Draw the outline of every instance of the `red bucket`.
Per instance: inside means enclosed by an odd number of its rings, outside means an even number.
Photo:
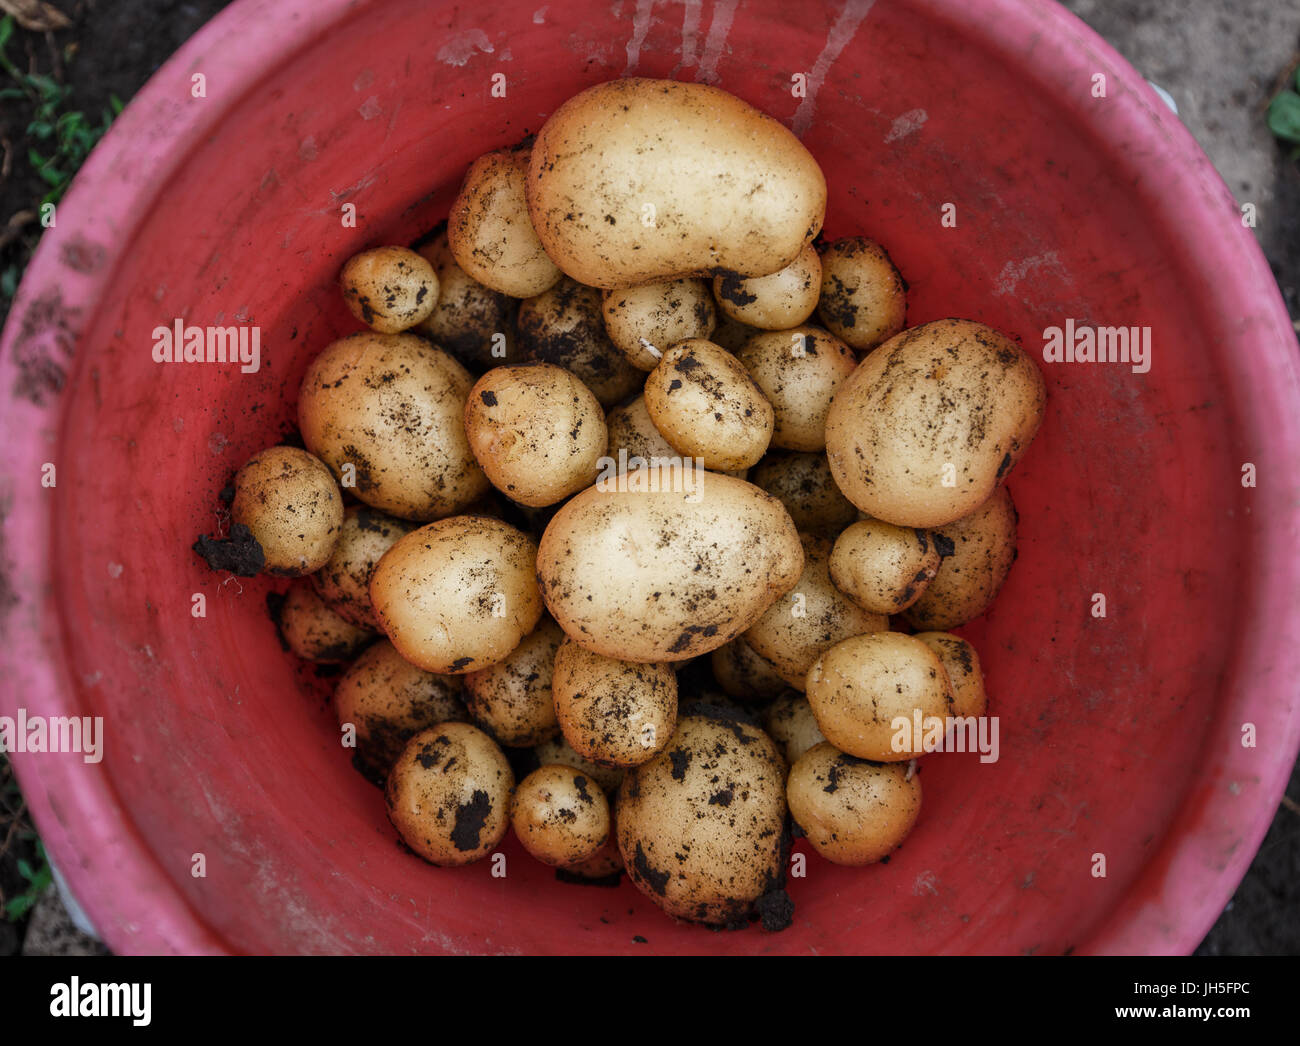
[[[26,274],[0,350],[4,441],[0,715],[104,717],[104,756],[16,754],[15,767],[51,854],[112,949],[125,952],[1187,952],[1201,939],[1241,878],[1269,823],[1300,745],[1297,544],[1300,515],[1300,384],[1294,335],[1268,268],[1228,191],[1178,119],[1109,47],[1061,8],[1036,0],[889,0],[791,4],[783,0],[455,5],[409,0],[243,0],[214,20],[151,80],[86,164]],[[1010,481],[1020,512],[1020,557],[994,609],[963,631],[980,649],[1000,730],[1000,761],[937,754],[924,761],[925,805],[916,831],[889,864],[848,870],[809,857],[807,876],[791,880],[795,923],[783,933],[716,933],[671,921],[626,883],[614,891],[565,885],[507,840],[505,879],[481,865],[440,871],[399,850],[379,793],[350,768],[320,681],[281,650],[264,608],[266,580],[221,582],[188,549],[197,534],[213,530],[216,493],[236,466],[287,431],[302,370],[329,340],[355,328],[333,281],[344,258],[369,245],[409,241],[443,217],[465,167],[478,153],[516,141],[583,86],[629,73],[715,82],[794,127],[823,166],[830,186],[827,235],[867,234],[885,243],[909,283],[909,323],[965,315],[1013,334],[1041,361],[1046,329],[1065,324],[1150,328],[1151,366],[1042,362],[1051,402],[1040,436]],[[193,326],[246,321],[262,329],[262,368],[154,363],[152,330],[180,318]]]

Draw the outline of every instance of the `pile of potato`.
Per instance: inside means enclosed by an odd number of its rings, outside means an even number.
[[[862,237],[822,241],[827,186],[815,159],[784,126],[718,88],[629,78],[592,87],[557,109],[533,140],[473,162],[445,227],[416,250],[390,245],[357,254],[341,270],[342,295],[365,329],[327,345],[306,371],[297,406],[303,447],[273,446],[245,464],[234,480],[229,536],[256,570],[296,578],[278,614],[285,643],[309,662],[346,663],[334,700],[345,737],[354,728],[357,766],[385,784],[389,818],[410,850],[435,865],[463,865],[491,854],[511,827],[528,853],[572,878],[605,878],[621,869],[671,916],[716,925],[789,922],[784,884],[792,824],[826,860],[856,866],[881,860],[902,842],[920,813],[919,743],[898,747],[894,717],[984,715],[986,702],[978,655],[951,630],[987,609],[1015,557],[1016,514],[1003,481],[1035,437],[1045,406],[1039,370],[1010,339],[978,323],[953,318],[905,329],[905,284],[881,246]]]

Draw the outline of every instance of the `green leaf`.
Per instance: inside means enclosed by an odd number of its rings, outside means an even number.
[[[1289,142],[1300,144],[1300,94],[1289,90],[1283,90],[1269,105],[1267,120],[1270,131],[1277,137]]]
[[[2,52],[12,36],[15,24],[12,15],[6,15],[0,22],[0,52]]]

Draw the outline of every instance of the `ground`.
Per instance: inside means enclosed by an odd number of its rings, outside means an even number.
[[[1260,219],[1256,231],[1295,320],[1300,320],[1300,168],[1265,128],[1266,105],[1300,61],[1300,5],[1274,0],[1066,0],[1066,5],[1102,35],[1144,74],[1172,93],[1182,117],[1216,165],[1240,203],[1254,202]],[[113,112],[113,98],[128,100],[168,56],[224,5],[223,0],[154,0],[125,4],[102,0],[58,0],[52,5],[70,18],[71,26],[47,34],[16,29],[1,51],[0,67],[0,322],[38,234],[40,203],[62,189]],[[1300,776],[1298,772],[1248,875],[1199,950],[1203,954],[1300,954]],[[0,911],[8,907],[13,918],[0,917],[0,954],[90,954],[101,950],[73,928],[53,889],[9,769],[0,756]],[[33,8],[36,0],[0,0],[0,9]],[[3,94],[22,80],[26,91],[19,98]]]

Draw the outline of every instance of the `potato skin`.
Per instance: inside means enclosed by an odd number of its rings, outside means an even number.
[[[572,767],[593,780],[608,794],[616,792],[626,773],[625,767],[605,767],[594,763],[575,752],[564,738],[562,733],[558,733],[555,737],[536,746],[534,752],[539,765],[559,764]]]
[[[601,766],[626,767],[642,764],[666,746],[673,732],[678,712],[676,677],[670,664],[643,664],[615,659],[587,651],[568,639],[557,650],[552,678],[555,714],[566,741],[578,755]]]
[[[987,698],[981,664],[975,648],[966,640],[949,632],[919,632],[913,636],[933,651],[943,664],[951,683],[954,697],[951,715],[961,717],[982,717],[987,709]]]
[[[516,299],[481,284],[462,270],[450,251],[445,230],[418,248],[418,253],[431,263],[439,280],[439,296],[435,309],[412,329],[447,352],[470,371],[476,373],[511,360],[518,303]],[[493,355],[495,335],[501,335],[504,340],[498,343],[504,355]]]
[[[818,315],[832,333],[855,350],[868,351],[903,330],[906,313],[906,288],[901,276],[884,250],[878,243],[864,237],[853,237],[834,241],[825,248],[821,256],[821,290],[818,306]]]
[[[618,843],[629,876],[639,889],[671,916],[714,925],[744,923],[760,896],[781,887],[786,843],[785,765],[773,742],[759,729],[734,719],[683,715],[667,748],[652,760],[629,771],[618,793],[615,818]]]
[[[587,285],[609,288],[729,271],[745,276],[768,275],[790,264],[821,230],[826,204],[826,180],[809,151],[779,122],[724,91],[702,84],[628,77],[596,85],[567,100],[543,125],[533,146],[526,194],[533,224],[548,253],[567,274]]]
[[[511,824],[523,847],[537,860],[554,867],[565,867],[587,861],[598,853],[608,840],[611,822],[609,804],[603,791],[574,768],[560,765],[546,765],[531,773],[516,787],[511,806]]]
[[[310,579],[319,596],[340,616],[355,626],[378,631],[379,624],[370,603],[369,590],[370,575],[383,554],[400,538],[415,528],[414,524],[395,518],[364,505],[346,508],[337,543],[329,559]]]
[[[340,725],[352,724],[356,732],[356,759],[368,774],[381,780],[386,777],[411,735],[442,722],[466,720],[467,714],[461,699],[462,685],[459,677],[428,673],[404,660],[388,640],[380,639],[367,648],[344,672],[335,690],[333,705]]]
[[[863,610],[832,583],[828,563],[832,545],[828,538],[805,534],[800,536],[804,551],[804,568],[798,582],[779,601],[773,602],[744,635],[746,642],[775,668],[789,686],[802,690],[809,670],[820,654],[844,638],[887,629],[889,623],[884,616]]]
[[[686,278],[605,292],[602,299],[602,309],[606,330],[611,340],[635,367],[643,371],[653,370],[666,350],[675,343],[692,338],[709,338],[718,320],[713,298],[703,280]]]
[[[940,567],[942,556],[927,531],[898,527],[876,520],[862,520],[848,527],[836,539],[829,563],[831,577],[836,586],[869,612],[891,615],[900,613],[920,598]]]
[[[826,451],[836,482],[847,497],[868,516],[901,526],[939,528],[972,512],[988,498],[1029,447],[1043,417],[1046,396],[1043,379],[1035,363],[1013,342],[980,323],[950,318],[913,328],[879,346],[838,389],[826,421]]]
[[[646,380],[644,391],[645,405],[653,423],[668,442],[682,455],[701,459],[705,468],[723,471],[743,470],[757,463],[766,452],[773,434],[774,409],[737,358],[712,342],[702,339],[691,339],[672,346]]]
[[[354,494],[365,503],[399,518],[424,521],[451,515],[485,495],[491,486],[473,457],[464,432],[464,406],[474,379],[453,358],[412,334],[384,335],[362,332],[332,342],[308,365],[299,393],[298,418],[305,445],[340,478],[346,464],[355,470]]]
[[[771,452],[750,472],[748,480],[782,501],[799,531],[820,534],[838,533],[858,519],[858,509],[841,494],[832,476],[826,455],[817,453]]]
[[[466,401],[465,428],[472,453],[494,486],[512,500],[531,507],[543,507],[557,502],[594,482],[607,445],[607,434],[602,406],[591,392],[573,373],[546,363],[494,368],[477,380]]]
[[[762,722],[765,730],[777,745],[789,765],[793,766],[807,751],[826,740],[820,729],[810,704],[805,696],[793,691],[787,691],[763,709]]]
[[[757,654],[743,636],[739,636],[711,653],[711,664],[715,680],[727,695],[746,702],[762,702],[776,697],[786,689],[787,685],[771,663]]]
[[[349,660],[375,635],[373,630],[356,626],[339,615],[322,600],[307,581],[303,580],[295,583],[289,590],[276,615],[276,623],[285,642],[298,657],[317,663],[341,663]]]
[[[896,849],[910,832],[920,814],[921,786],[918,774],[908,774],[906,765],[874,763],[840,752],[827,742],[812,748],[793,765],[786,788],[791,815],[816,851],[824,858],[840,865],[860,866],[875,863]]]
[[[528,147],[520,146],[484,154],[472,163],[450,211],[447,230],[449,247],[460,269],[477,281],[493,290],[518,298],[530,298],[547,290],[558,281],[562,273],[547,254],[530,221],[524,192],[530,156]]]
[[[464,699],[475,722],[500,744],[513,747],[530,747],[554,738],[559,732],[551,686],[555,654],[564,639],[563,631],[548,617],[543,617],[535,629],[527,636],[502,660],[491,666],[466,674],[464,678]]]
[[[629,403],[611,410],[605,415],[608,435],[607,455],[615,461],[619,460],[620,451],[624,451],[629,462],[635,457],[640,457],[647,461],[655,457],[670,459],[680,455],[656,428],[645,404],[644,396],[638,396]]]
[[[247,461],[236,474],[230,512],[233,523],[246,525],[261,547],[265,558],[264,570],[271,575],[297,577],[318,570],[329,560],[339,536],[344,514],[341,494],[332,474],[320,459],[297,447],[277,446],[266,449]]]
[[[406,330],[426,319],[436,306],[439,295],[439,282],[432,265],[417,252],[401,246],[383,246],[364,251],[350,258],[342,268],[339,279],[345,302],[355,317],[376,332],[390,334]]]
[[[771,441],[773,447],[804,452],[820,452],[826,448],[826,420],[835,391],[856,369],[858,362],[851,350],[831,334],[817,327],[805,326],[788,330],[760,333],[750,338],[736,355],[774,409],[774,426]]]
[[[578,645],[609,657],[642,662],[677,661],[714,650],[748,628],[759,615],[795,583],[803,566],[802,549],[792,523],[780,502],[740,479],[698,471],[688,481],[679,466],[660,471],[663,481],[649,490],[638,489],[638,476],[631,473],[588,488],[563,505],[547,527],[540,544],[536,573],[548,608],[563,629]]]
[[[933,536],[944,557],[936,575],[918,599],[902,614],[915,628],[926,631],[947,631],[974,619],[990,607],[1016,558],[1017,515],[1009,490],[1001,485],[986,502],[969,515],[934,531]]]
[[[520,304],[517,320],[519,345],[524,359],[549,363],[570,370],[594,393],[604,408],[608,408],[636,392],[642,384],[643,374],[614,346],[605,329],[599,292],[565,277],[549,290]]]
[[[427,671],[445,674],[466,674],[502,661],[539,622],[542,608],[533,571],[537,548],[523,532],[491,518],[460,516],[433,523],[402,537],[382,558],[371,576],[371,600],[382,628],[403,657]]]
[[[446,722],[417,733],[408,742],[389,775],[385,794],[389,819],[409,848],[423,859],[441,867],[466,865],[487,856],[501,841],[509,826],[509,808],[515,781],[510,765],[496,744],[481,731],[466,723]]]
[[[719,308],[732,320],[758,329],[772,331],[786,330],[803,324],[814,313],[820,296],[822,271],[820,256],[812,245],[808,243],[790,265],[768,275],[744,278],[733,275],[715,277],[713,288]]]
[[[925,643],[902,633],[882,631],[847,638],[825,651],[807,673],[806,694],[822,733],[837,749],[860,758],[884,762],[905,761],[924,753],[924,734],[909,730],[911,743],[894,749],[894,718],[904,717],[910,725],[917,710],[923,717],[923,728],[930,717],[949,717],[955,697],[941,660]]]

